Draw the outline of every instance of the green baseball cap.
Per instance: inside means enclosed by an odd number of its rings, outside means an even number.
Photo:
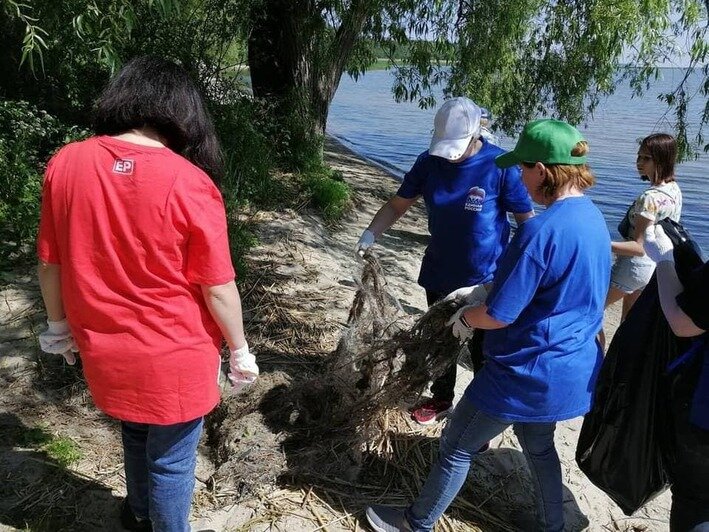
[[[526,124],[513,150],[499,156],[494,160],[499,168],[506,168],[524,162],[541,162],[545,164],[559,164],[578,165],[586,163],[587,156],[573,156],[571,153],[576,144],[585,140],[577,129],[563,121],[551,119],[537,119]]]

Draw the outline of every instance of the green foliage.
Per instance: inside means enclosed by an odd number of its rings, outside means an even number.
[[[228,213],[230,247],[234,266],[237,272],[237,283],[241,284],[251,273],[245,260],[249,249],[257,244],[257,239],[248,221],[242,219],[236,215],[236,211],[258,208],[278,208],[288,201],[289,192],[280,180],[276,179],[273,171],[276,157],[274,147],[266,134],[274,127],[267,107],[262,103],[245,96],[233,95],[229,103],[213,103],[211,109],[217,133],[220,138],[225,161],[225,170],[221,185]]]
[[[110,75],[127,59],[144,52],[169,57],[182,63],[198,81],[212,108],[224,149],[228,172],[223,185],[229,205],[254,204],[277,207],[288,190],[270,176],[274,167],[317,175],[322,162],[322,143],[328,108],[343,71],[357,78],[380,57],[387,58],[395,72],[394,98],[433,107],[435,87],[444,86],[446,94],[467,95],[494,111],[497,127],[512,135],[530,118],[553,115],[577,124],[594,111],[602,97],[613,92],[624,75],[637,95],[646,94],[659,74],[658,65],[684,47],[688,48],[691,66],[701,70],[702,81],[696,94],[688,91],[686,78],[672,92],[660,96],[674,115],[677,134],[684,157],[704,143],[703,128],[709,121],[709,52],[706,0],[598,0],[561,2],[556,0],[461,2],[457,0],[359,0],[355,2],[288,0],[33,0],[32,5],[15,0],[0,0],[0,48],[10,52],[0,55],[0,97],[29,101],[65,123],[88,125],[92,103]],[[692,97],[705,99],[698,132],[687,132],[688,103]],[[255,98],[247,98],[238,68],[249,59]],[[13,189],[18,205],[29,204],[38,183],[24,178],[28,188]]]
[[[31,8],[11,0],[0,0],[0,47],[10,53],[0,54],[0,70],[7,74],[0,78],[0,95],[8,99],[24,99],[49,112],[34,116],[34,107],[23,109],[20,115],[29,114],[30,123],[39,122],[33,135],[21,135],[16,139],[10,136],[16,126],[23,132],[29,125],[1,122],[5,134],[0,133],[0,185],[12,181],[12,185],[0,191],[0,227],[11,232],[7,242],[3,239],[5,257],[16,252],[34,236],[38,218],[38,202],[43,166],[52,150],[73,135],[57,135],[55,129],[64,129],[63,122],[89,126],[92,106],[112,73],[130,57],[146,53],[169,57],[182,63],[201,87],[212,110],[224,151],[226,171],[223,187],[229,209],[248,204],[274,204],[282,192],[269,175],[275,159],[273,147],[264,136],[273,121],[264,119],[267,113],[244,96],[244,82],[236,73],[235,65],[245,62],[243,23],[251,0],[110,0],[106,1],[90,0],[34,0]],[[23,38],[29,24],[48,34],[44,48],[35,48],[35,55],[28,56],[28,62],[37,57],[45,64],[42,70],[23,67]],[[237,227],[238,250],[245,249],[251,240]]]
[[[277,129],[271,130],[270,135],[276,145],[276,162],[280,168],[289,171],[309,171],[316,170],[321,167],[322,163],[324,140],[324,133],[316,123],[317,119],[313,117],[307,103],[300,98],[298,103],[290,103],[284,106],[273,115],[275,119],[273,125]]]
[[[328,107],[343,71],[356,78],[384,54],[389,60],[397,77],[392,91],[396,100],[416,101],[423,107],[436,106],[435,89],[441,85],[447,95],[467,95],[489,107],[498,118],[495,126],[512,135],[526,122],[540,116],[553,116],[578,124],[595,110],[601,98],[613,92],[622,78],[619,71],[628,77],[637,94],[647,93],[659,73],[658,67],[687,46],[692,66],[702,66],[704,81],[697,95],[689,92],[684,79],[670,95],[661,95],[676,118],[676,133],[682,147],[703,145],[702,129],[709,121],[709,107],[705,106],[694,139],[687,138],[687,103],[693,96],[707,100],[709,89],[707,1],[703,0],[599,0],[562,2],[554,0],[463,2],[456,0],[364,0],[356,2],[308,2],[304,0],[271,0],[258,5],[251,20],[250,66],[255,75],[254,90],[260,97],[270,93],[285,99],[291,90],[303,98],[314,120],[304,120],[304,124],[322,132]],[[621,60],[629,62],[634,68],[621,64]]]
[[[107,67],[111,73],[115,73],[123,61],[125,51],[135,47],[135,38],[134,31],[143,19],[150,21],[158,21],[165,26],[169,17],[180,17],[180,3],[173,0],[145,0],[137,2],[131,2],[123,0],[104,0],[100,2],[93,0],[89,0],[82,3],[79,13],[72,17],[72,26],[77,36],[83,41],[92,45],[92,49],[96,52],[97,61]]]
[[[436,0],[393,2],[378,28],[378,35],[395,37],[387,42],[390,50],[407,45],[408,54],[396,71],[394,94],[397,100],[418,101],[422,107],[434,105],[433,88],[442,84],[447,95],[466,95],[490,108],[497,117],[496,127],[512,135],[526,122],[540,116],[558,117],[577,124],[594,111],[602,97],[613,92],[621,80],[628,79],[637,95],[646,94],[659,75],[659,65],[666,64],[686,47],[690,52],[690,68],[702,66],[703,83],[697,93],[689,93],[686,77],[672,93],[660,96],[676,116],[675,128],[684,156],[691,155],[691,148],[705,144],[701,129],[709,122],[709,88],[707,3],[700,0],[670,0],[639,2],[632,0],[594,0],[586,2],[561,2],[542,0],[467,2]],[[690,139],[687,124],[687,103],[693,96],[706,102],[698,129]],[[409,38],[427,34],[428,39],[409,44]]]
[[[30,70],[35,73],[35,57],[39,60],[42,71],[44,68],[44,62],[43,51],[47,49],[47,45],[44,39],[47,35],[47,32],[36,24],[38,18],[30,16],[31,6],[17,2],[13,0],[3,0],[1,8],[14,15],[24,26],[24,36],[22,40],[20,66],[27,63]]]
[[[214,103],[211,109],[224,154],[225,172],[221,185],[227,204],[231,206],[253,204],[265,206],[275,205],[281,198],[280,188],[271,175],[271,171],[274,165],[275,151],[266,134],[270,126],[266,109],[258,103],[247,97],[236,97],[228,103]]]
[[[39,216],[39,207],[43,170],[49,156],[56,148],[70,141],[86,136],[87,133],[74,126],[66,126],[47,113],[21,101],[0,101],[0,231],[3,235],[3,240],[0,246],[0,259],[3,263],[22,252],[23,247],[32,242],[36,233]]]
[[[222,101],[244,83],[233,75],[235,63],[245,63],[245,21],[252,0],[62,0],[33,0],[31,9],[22,3],[20,11],[8,8],[16,0],[0,0],[0,49],[9,51],[0,55],[0,96],[10,99],[27,100],[66,122],[89,126],[92,106],[111,75],[128,59],[141,54],[151,54],[171,58],[183,64],[200,85],[208,100]],[[32,55],[25,52],[24,38],[31,25],[47,47],[35,44]],[[24,57],[29,61],[38,56],[45,66],[41,69],[24,68]]]
[[[311,170],[303,175],[303,182],[305,187],[311,198],[312,203],[322,214],[325,220],[336,221],[346,212],[350,205],[350,190],[348,185],[343,181],[342,174],[325,166],[321,166],[320,168]]]

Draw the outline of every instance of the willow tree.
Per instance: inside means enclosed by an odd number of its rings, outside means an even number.
[[[135,0],[69,0],[59,3],[48,0],[22,3],[18,0],[0,0],[0,43],[16,53],[0,56],[5,73],[18,71],[18,65],[33,66],[52,55],[56,70],[47,69],[47,80],[71,64],[79,75],[73,100],[87,101],[83,72],[97,60],[104,68],[99,74],[114,70],[132,54],[150,52],[173,56],[194,72],[214,99],[223,100],[225,92],[217,89],[229,84],[234,52],[246,40],[253,93],[271,116],[264,123],[270,135],[279,135],[278,150],[289,145],[297,166],[310,158],[298,155],[311,150],[324,133],[329,107],[344,72],[358,77],[382,53],[392,58],[394,98],[434,106],[434,88],[441,85],[446,93],[469,96],[490,106],[502,131],[512,133],[533,116],[557,116],[576,124],[593,111],[602,97],[613,92],[620,81],[628,78],[636,94],[647,94],[660,73],[658,67],[686,50],[689,67],[700,71],[700,87],[691,93],[688,76],[670,93],[656,95],[666,102],[683,150],[704,145],[702,130],[709,120],[709,76],[707,31],[709,0]],[[687,131],[688,100],[698,97],[703,103],[696,131]],[[21,84],[27,91],[36,84],[26,72]],[[10,83],[0,80],[0,92],[8,93]]]
[[[709,120],[709,94],[707,26],[708,0],[277,0],[264,0],[253,3],[248,54],[254,95],[271,100],[286,132],[292,130],[294,122],[313,138],[323,134],[329,107],[344,71],[357,77],[375,60],[375,46],[392,57],[404,49],[404,58],[392,62],[395,75],[393,91],[396,100],[418,101],[421,106],[435,105],[434,86],[441,85],[447,93],[464,94],[490,105],[504,131],[510,134],[535,115],[556,116],[576,124],[593,111],[602,96],[612,93],[622,78],[628,78],[637,95],[647,92],[659,75],[658,66],[687,49],[690,68],[701,68],[703,80],[697,94],[688,94],[686,77],[672,93],[659,95],[674,113],[678,135],[684,147],[703,145],[702,128]],[[687,139],[687,102],[692,96],[704,99],[704,110],[700,117],[700,129]]]

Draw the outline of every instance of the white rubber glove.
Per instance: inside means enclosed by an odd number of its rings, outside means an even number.
[[[475,329],[469,326],[464,317],[464,313],[474,307],[480,305],[469,305],[461,308],[450,318],[446,324],[447,326],[451,326],[453,336],[457,338],[461,344],[468,340],[473,334]]]
[[[466,306],[478,306],[485,303],[488,293],[484,285],[481,284],[457,289],[446,296],[443,300],[444,302],[455,301]]]
[[[250,353],[247,343],[243,347],[230,351],[229,366],[229,373],[228,377],[232,385],[232,393],[237,393],[255,381],[259,374],[259,369],[254,355]]]
[[[39,335],[39,341],[41,350],[46,353],[62,355],[69,365],[73,365],[77,362],[74,353],[78,350],[70,331],[67,320],[63,319],[64,320],[54,321],[47,320],[47,329]]]
[[[645,231],[644,238],[644,249],[647,256],[656,263],[665,262],[665,261],[674,263],[673,244],[660,225],[650,225]]]
[[[362,234],[355,248],[355,254],[357,258],[362,258],[367,250],[374,244],[376,239],[374,234],[367,228]]]

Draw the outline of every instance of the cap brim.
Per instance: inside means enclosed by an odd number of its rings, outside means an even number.
[[[444,139],[437,139],[434,137],[431,142],[429,149],[429,154],[435,156],[441,157],[450,160],[455,160],[462,157],[469,145],[473,135],[465,138],[452,140]]]
[[[521,160],[516,153],[512,151],[502,154],[495,158],[495,162],[498,167],[503,168],[507,168],[520,163]]]

